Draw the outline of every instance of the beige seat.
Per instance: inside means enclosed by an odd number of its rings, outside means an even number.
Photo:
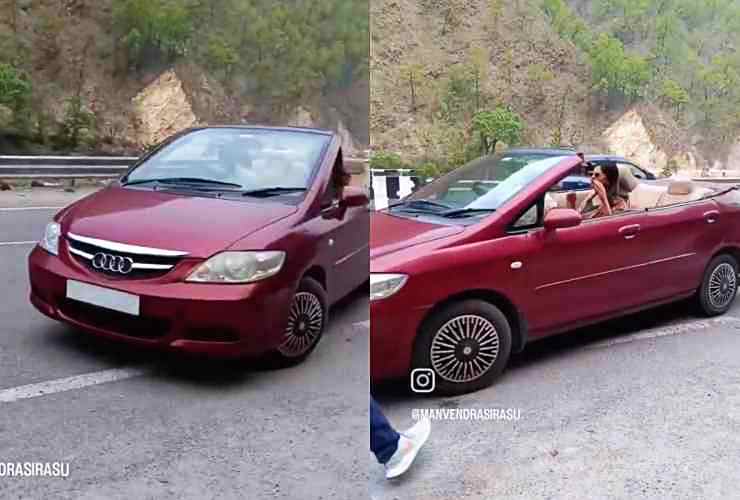
[[[655,185],[644,183],[638,183],[634,190],[630,194],[629,198],[630,202],[630,207],[636,209],[646,209],[655,208],[658,204],[661,198],[666,192],[666,186]]]
[[[636,189],[639,184],[638,179],[634,175],[630,166],[621,164],[618,167],[619,174],[618,191],[621,196],[627,197]]]
[[[684,203],[698,200],[712,193],[711,189],[699,187],[689,180],[674,180],[669,184],[665,193],[663,193],[658,201],[657,206],[661,207],[680,203]]]

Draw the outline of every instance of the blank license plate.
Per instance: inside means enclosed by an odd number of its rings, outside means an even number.
[[[127,293],[96,286],[68,279],[67,283],[66,294],[67,298],[109,309],[137,316],[140,314],[140,300],[138,296]]]

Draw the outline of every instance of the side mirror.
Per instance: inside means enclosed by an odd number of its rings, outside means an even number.
[[[577,211],[572,209],[554,208],[549,211],[545,217],[544,222],[544,228],[548,231],[553,231],[557,229],[567,228],[577,226],[582,222],[582,215]]]
[[[369,197],[362,188],[352,186],[345,187],[340,205],[344,207],[361,207],[369,205]]]

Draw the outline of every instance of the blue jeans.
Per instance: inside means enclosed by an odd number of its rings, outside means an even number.
[[[372,452],[375,454],[377,460],[380,464],[384,464],[388,462],[393,454],[396,452],[400,436],[393,428],[382,412],[379,405],[371,396],[370,401],[370,444]]]

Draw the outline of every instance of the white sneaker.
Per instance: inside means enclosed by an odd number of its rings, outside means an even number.
[[[399,476],[406,472],[414,460],[419,451],[428,438],[431,430],[431,422],[427,419],[422,419],[406,431],[399,433],[400,437],[398,443],[398,447],[396,451],[385,465],[386,473],[386,479],[391,479]]]

